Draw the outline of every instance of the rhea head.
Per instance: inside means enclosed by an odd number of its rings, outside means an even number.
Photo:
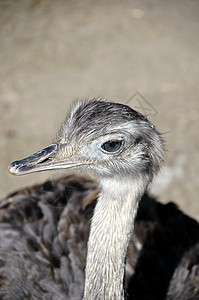
[[[141,114],[127,106],[122,104],[109,102],[101,99],[95,99],[76,103],[72,108],[61,127],[54,142],[49,146],[22,160],[16,161],[9,165],[9,173],[16,175],[20,175],[47,170],[77,168],[83,171],[96,173],[100,177],[129,176],[133,178],[140,176],[147,176],[151,179],[159,169],[163,161],[164,155],[164,149],[161,137],[152,124]]]

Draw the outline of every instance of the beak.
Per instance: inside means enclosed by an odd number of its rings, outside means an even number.
[[[63,159],[63,150],[65,154],[67,149],[63,149],[66,145],[56,144],[51,144],[51,145],[43,149],[24,159],[12,162],[8,167],[8,171],[13,175],[22,175],[30,173],[56,169],[66,169],[80,166],[86,164],[81,162],[71,160],[72,156]]]

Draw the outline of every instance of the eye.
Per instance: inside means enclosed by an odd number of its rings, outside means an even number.
[[[122,143],[122,140],[111,140],[106,142],[100,147],[107,152],[114,152],[118,151],[121,147]]]

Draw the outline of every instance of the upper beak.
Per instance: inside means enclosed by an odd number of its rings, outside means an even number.
[[[72,161],[71,158],[73,157],[69,157],[65,159],[59,158],[63,156],[58,154],[64,150],[62,149],[65,145],[58,144],[51,144],[51,145],[43,149],[24,159],[12,162],[8,167],[8,170],[11,174],[16,175],[21,175],[36,172],[48,170],[59,169],[63,168],[65,169],[79,166],[84,164],[84,163],[76,161]]]

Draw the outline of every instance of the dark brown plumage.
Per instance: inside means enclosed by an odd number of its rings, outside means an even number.
[[[1,200],[0,205],[0,299],[5,300],[47,299],[52,300],[80,299],[83,292],[84,272],[86,260],[86,247],[89,233],[90,219],[92,215],[99,189],[97,183],[86,178],[74,176],[70,176],[59,180],[51,181],[16,192]],[[136,221],[135,232],[132,236],[127,259],[126,271],[127,299],[166,299],[166,294],[168,300],[185,299],[199,299],[199,226],[197,222],[185,215],[172,203],[165,205],[161,204],[145,194],[141,200]]]

